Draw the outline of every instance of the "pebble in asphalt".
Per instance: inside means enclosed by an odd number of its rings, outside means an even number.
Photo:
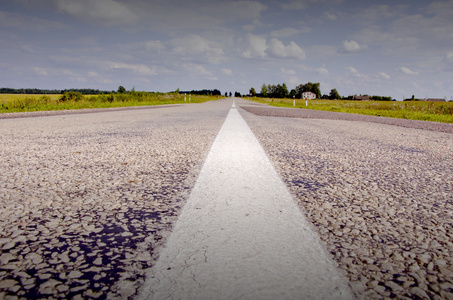
[[[352,294],[344,278],[321,244],[317,235],[313,232],[261,147],[233,104],[232,108],[210,151],[192,192],[159,259],[148,275],[140,299],[353,299]]]

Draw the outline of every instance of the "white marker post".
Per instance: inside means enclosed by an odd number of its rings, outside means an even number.
[[[184,93],[184,100],[186,103],[186,93]]]
[[[305,99],[306,105],[307,107],[308,105],[308,99]]]
[[[191,94],[189,94],[189,102],[191,102]]]
[[[293,105],[295,108],[295,96],[293,96]]]

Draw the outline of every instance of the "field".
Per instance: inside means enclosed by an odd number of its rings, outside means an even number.
[[[413,101],[398,102],[394,101],[356,101],[334,100],[308,100],[308,107],[305,100],[296,100],[296,108],[339,112],[360,114],[387,117],[396,118],[418,120],[430,121],[448,123],[453,123],[453,102],[435,102]],[[259,103],[266,103],[270,105],[281,107],[293,107],[293,99],[277,99],[259,98],[255,97],[249,99]]]
[[[35,111],[61,110],[70,109],[95,108],[121,107],[136,106],[159,105],[167,104],[189,103],[189,94],[184,101],[184,95],[177,93],[159,93],[137,92],[129,92],[131,93],[119,94],[87,95],[82,95],[78,93],[72,93],[65,96],[61,95],[47,95],[15,94],[0,94],[0,113],[22,112]],[[199,103],[214,100],[221,98],[220,96],[205,96],[191,95],[191,103]]]

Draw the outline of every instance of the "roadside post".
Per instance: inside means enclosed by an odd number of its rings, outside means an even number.
[[[305,99],[306,105],[307,108],[308,106],[308,99]]]
[[[293,96],[293,105],[295,108],[295,96]]]
[[[191,94],[189,94],[189,102],[191,102]]]
[[[186,93],[184,93],[184,100],[186,103]]]

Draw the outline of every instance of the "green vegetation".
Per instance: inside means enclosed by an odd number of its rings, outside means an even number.
[[[114,92],[115,91],[104,91],[96,89],[71,89],[59,90],[55,89],[51,90],[47,89],[25,88],[18,89],[10,88],[0,88],[0,94],[40,94],[38,95],[47,94],[63,94],[63,93],[72,91],[74,92],[78,92],[85,95],[91,95],[106,94]]]
[[[296,108],[329,111],[388,117],[395,118],[418,120],[431,121],[449,123],[453,123],[453,102],[436,102],[414,101],[403,102],[389,101],[358,101],[336,100],[308,100],[308,107],[305,100],[296,100]],[[293,99],[282,99],[260,98],[254,97],[249,100],[261,103],[266,103],[274,106],[285,107],[293,107]]]
[[[297,85],[297,86],[289,92],[286,84],[263,84],[261,88],[260,93],[256,93],[254,86],[249,91],[249,96],[255,97],[256,96],[266,98],[288,98],[303,99],[302,95],[306,92],[310,92],[315,94],[317,99],[344,100],[356,100],[357,95],[353,96],[342,97],[335,88],[330,91],[329,95],[325,94],[323,95],[321,94],[320,83],[316,83],[308,82],[309,83]],[[375,96],[363,95],[367,100],[386,101],[391,101],[393,98],[386,96]]]
[[[184,95],[177,92],[167,93],[135,92],[102,94],[96,95],[83,95],[79,92],[70,91],[62,94],[49,95],[27,94],[0,94],[0,113],[36,111],[61,110],[71,109],[94,108],[122,107],[135,106],[161,105],[166,104],[189,103],[189,95],[186,96],[186,103]],[[221,98],[220,96],[191,95],[190,100],[191,103],[199,103],[214,100]]]
[[[321,96],[320,83],[313,83],[309,82],[305,84],[300,84],[290,91],[289,92],[286,83],[276,85],[272,84],[263,84],[261,88],[260,92],[261,93],[257,95],[261,97],[282,98],[302,98],[302,93],[307,92],[313,92],[319,99]],[[257,93],[253,87],[250,90],[250,94],[253,95]]]

